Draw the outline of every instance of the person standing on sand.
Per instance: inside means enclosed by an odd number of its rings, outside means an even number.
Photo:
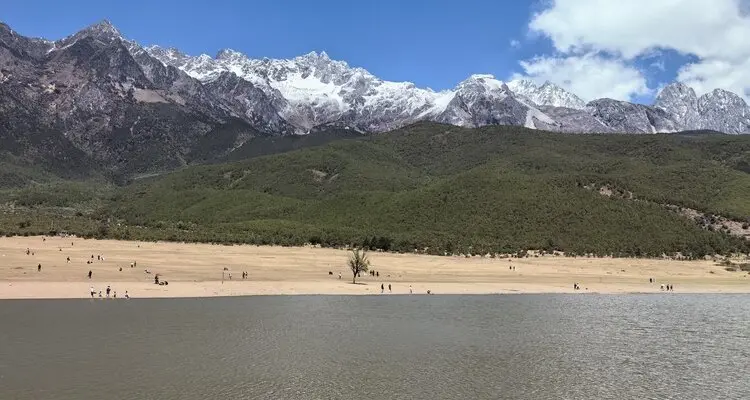
[[[388,285],[389,293],[392,293],[392,289],[391,284]]]
[[[410,284],[409,286],[409,293],[412,294],[413,292],[412,286]]]
[[[111,289],[109,285],[106,288],[106,297],[109,298],[110,296]]]
[[[341,280],[342,279],[342,275],[340,271],[338,274],[338,279]]]
[[[381,294],[385,293],[384,292],[384,284],[381,284]]]
[[[89,281],[92,277],[92,272],[93,271],[89,270],[88,275],[88,276]]]
[[[38,264],[38,272],[41,272],[41,264]]]
[[[92,285],[90,288],[90,292],[91,298],[94,298],[96,292],[95,291],[94,287]]]

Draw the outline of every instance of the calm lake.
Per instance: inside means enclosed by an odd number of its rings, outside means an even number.
[[[663,295],[352,296],[282,296],[211,299],[0,301],[0,399],[426,399],[750,399],[750,295]]]

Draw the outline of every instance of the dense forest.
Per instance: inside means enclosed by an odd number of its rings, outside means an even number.
[[[330,135],[326,140],[279,140],[260,142],[215,162],[134,180],[126,185],[116,185],[101,175],[74,181],[54,178],[51,173],[14,163],[4,176],[6,189],[0,191],[3,214],[0,234],[45,234],[63,231],[87,236],[147,240],[168,240],[291,245],[358,246],[389,251],[441,254],[505,254],[534,249],[580,254],[628,256],[656,256],[679,253],[690,258],[717,253],[750,252],[750,242],[724,230],[703,226],[673,210],[687,207],[710,216],[716,215],[748,225],[750,213],[750,136],[730,136],[696,132],[665,135],[573,135],[539,132],[516,127],[463,128],[423,123],[375,136]],[[626,195],[602,195],[600,187]]]

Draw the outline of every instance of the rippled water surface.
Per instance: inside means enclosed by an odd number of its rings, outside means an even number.
[[[750,399],[750,295],[504,295],[500,296],[282,296],[215,299],[0,301],[0,399],[529,399]]]

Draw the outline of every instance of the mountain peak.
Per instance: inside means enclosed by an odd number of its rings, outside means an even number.
[[[330,60],[329,56],[328,55],[324,50],[319,53],[315,51],[312,51],[302,56],[302,58],[319,59],[323,59]]]
[[[224,48],[217,53],[215,57],[216,60],[227,61],[231,61],[241,59],[246,59],[247,57],[242,53],[238,51],[228,48]]]
[[[120,32],[109,20],[105,19],[91,25],[83,30],[84,32],[93,33],[100,35],[105,35],[115,37],[122,37]]]
[[[582,99],[550,81],[546,81],[541,85],[534,81],[529,79],[524,78],[511,80],[508,85],[511,91],[530,100],[539,106],[547,106],[560,107],[583,110],[587,105]]]

